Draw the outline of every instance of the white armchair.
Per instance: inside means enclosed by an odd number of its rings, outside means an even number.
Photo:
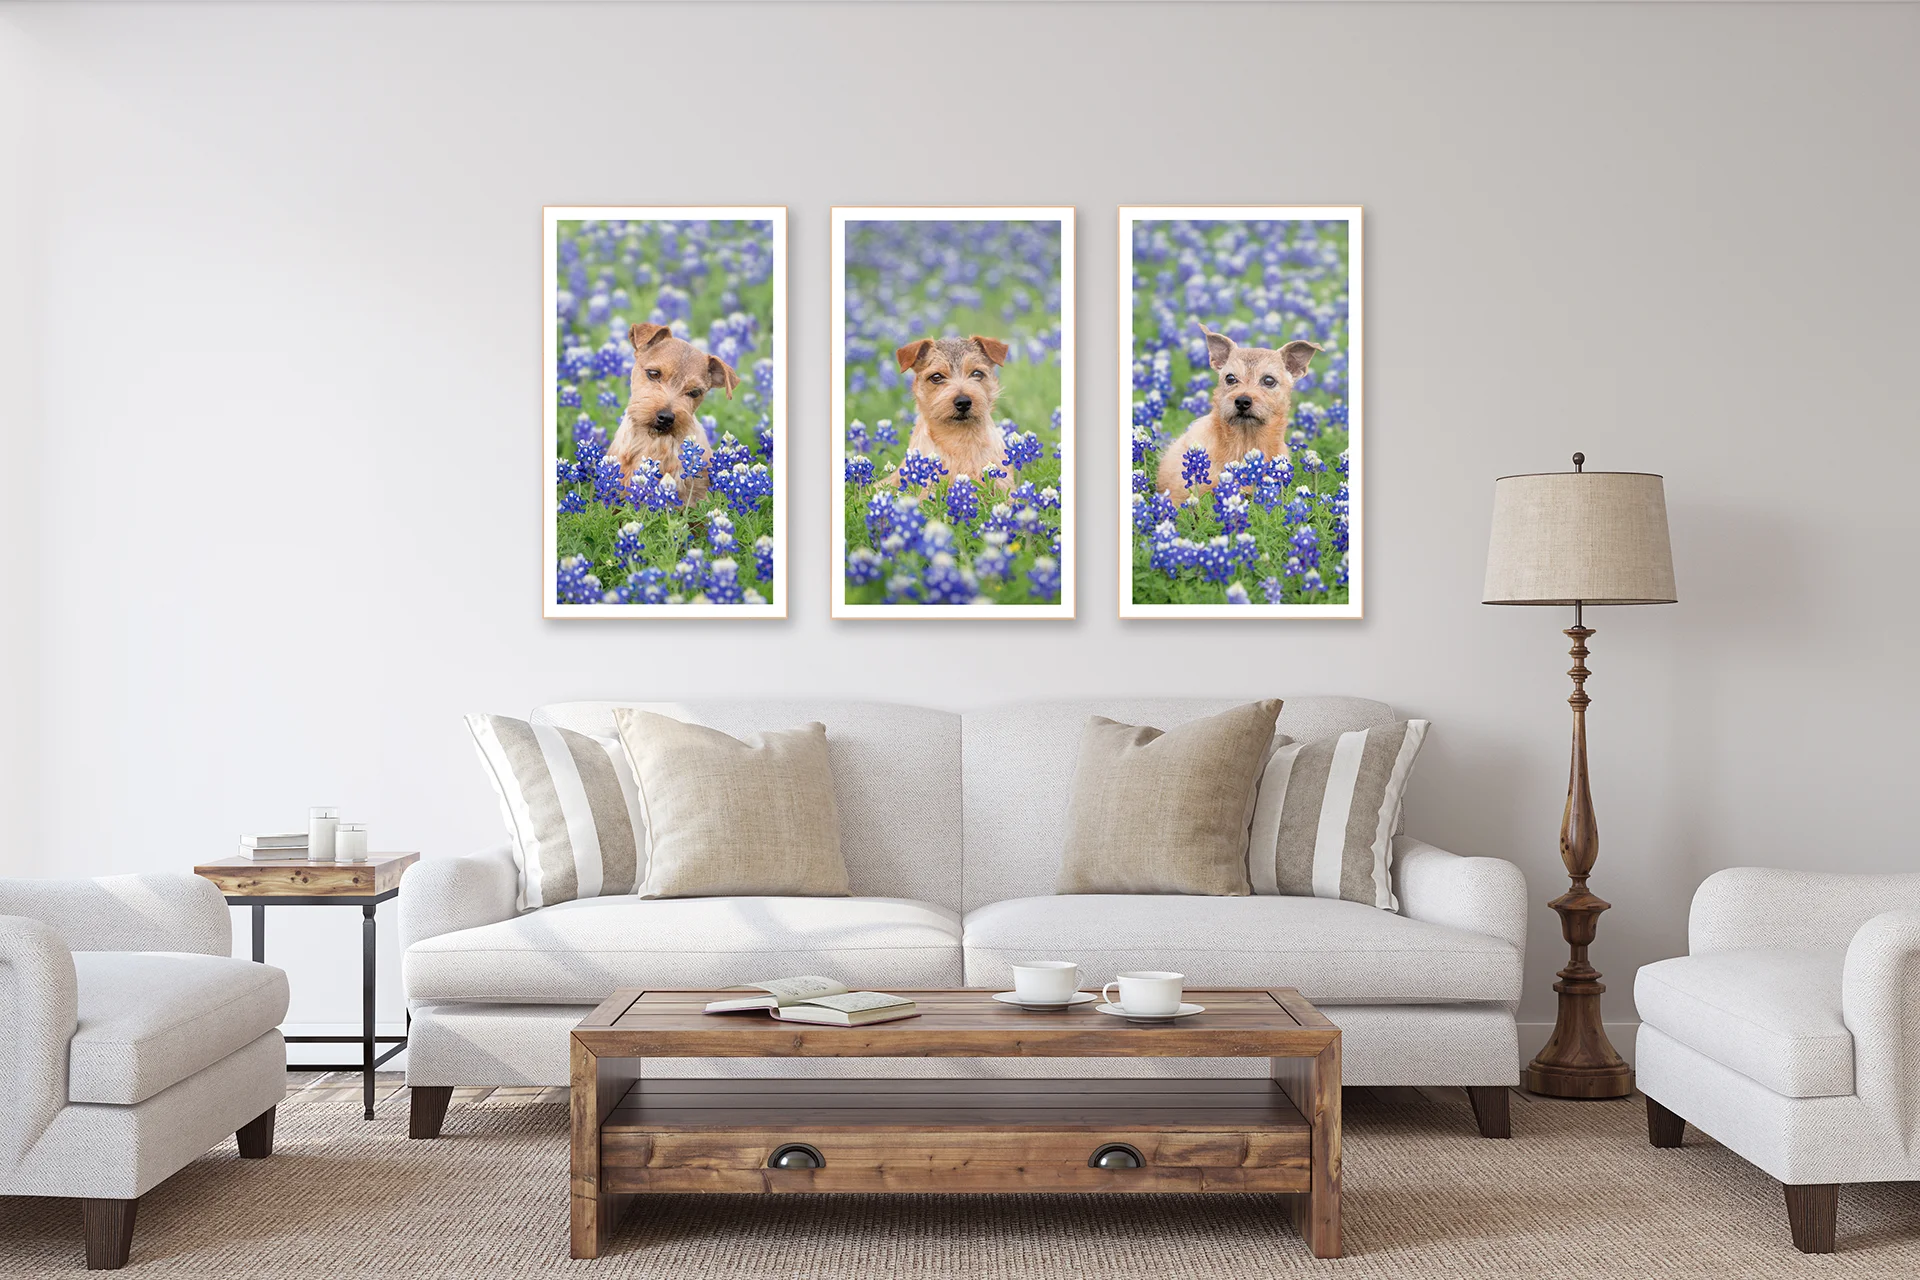
[[[245,1158],[270,1154],[276,1103],[285,1091],[285,1053],[279,1026],[289,1002],[284,972],[230,957],[230,930],[225,899],[211,883],[189,875],[136,875],[77,881],[0,879],[0,1167],[0,1194],[80,1198],[88,1268],[118,1268],[127,1260],[138,1197],[233,1133]]]
[[[1654,1147],[1679,1147],[1689,1122],[1783,1183],[1793,1243],[1804,1252],[1832,1252],[1840,1183],[1920,1179],[1920,874],[1856,875],[1743,868],[1718,872],[1701,884],[1691,908],[1688,955],[1645,966],[1636,977],[1635,996],[1642,1023],[1636,1046],[1638,1084],[1647,1097],[1649,1137]]]

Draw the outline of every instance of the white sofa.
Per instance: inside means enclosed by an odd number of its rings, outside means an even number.
[[[1655,1147],[1679,1147],[1689,1122],[1784,1184],[1792,1242],[1805,1253],[1834,1251],[1838,1188],[1844,1182],[1920,1180],[1920,874],[1861,875],[1741,868],[1714,873],[1695,892],[1689,922],[1689,954],[1645,966],[1636,974],[1635,997],[1641,1024],[1636,1041],[1637,1082],[1647,1099],[1649,1138]]]
[[[1359,904],[1297,897],[1056,896],[1053,891],[1082,730],[1089,715],[1166,727],[1237,705],[1233,700],[1118,699],[1018,704],[959,714],[895,704],[821,700],[700,700],[678,703],[569,702],[536,709],[533,721],[612,738],[614,705],[639,705],[740,735],[817,720],[826,725],[853,898],[588,899],[516,914],[514,864],[506,846],[468,857],[422,861],[408,871],[400,901],[405,985],[412,1018],[408,1068],[415,1136],[436,1136],[453,1086],[566,1085],[569,1029],[615,987],[714,988],[815,971],[874,988],[1009,987],[1009,964],[1023,958],[1075,959],[1093,985],[1129,968],[1174,968],[1193,986],[1296,986],[1343,1028],[1344,1081],[1357,1085],[1443,1085],[1468,1087],[1484,1133],[1506,1136],[1506,1091],[1519,1077],[1515,1026],[1527,903],[1523,876],[1507,861],[1456,856],[1406,836],[1395,840],[1398,914]],[[646,1064],[654,1074],[896,1073],[1264,1073],[1267,1064],[1242,1060],[809,1060],[793,1063],[694,1059]],[[1278,730],[1304,741],[1393,721],[1383,702],[1312,696],[1286,701]]]
[[[286,977],[278,968],[232,959],[229,911],[219,890],[198,876],[161,874],[74,881],[0,879],[0,1068],[8,1085],[0,1095],[0,1194],[80,1198],[88,1268],[112,1269],[126,1262],[139,1197],[232,1134],[242,1157],[259,1159],[270,1153],[276,1105],[285,1092],[285,1049],[279,1026],[289,1005]]]

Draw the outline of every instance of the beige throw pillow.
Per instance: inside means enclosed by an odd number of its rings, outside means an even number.
[[[1236,896],[1250,894],[1246,857],[1258,781],[1272,748],[1280,700],[1265,700],[1163,731],[1092,716],[1084,731],[1069,812],[1067,840],[1056,892],[1063,894],[1110,893]]]
[[[648,848],[642,898],[734,896],[849,896],[824,725],[818,723],[760,734],[745,742],[716,730],[633,708],[615,708],[614,719],[637,780]]]

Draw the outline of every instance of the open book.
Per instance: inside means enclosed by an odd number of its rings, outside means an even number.
[[[877,992],[851,992],[842,983],[816,975],[806,975],[750,984],[743,988],[760,994],[713,1001],[704,1006],[707,1013],[767,1010],[777,1019],[830,1025],[853,1026],[917,1016],[917,1004],[908,998]]]

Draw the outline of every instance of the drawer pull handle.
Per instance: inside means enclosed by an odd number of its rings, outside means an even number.
[[[1121,1143],[1110,1143],[1097,1148],[1088,1161],[1090,1167],[1113,1170],[1142,1168],[1146,1163],[1138,1149],[1129,1144]]]
[[[824,1167],[825,1161],[818,1149],[810,1145],[802,1143],[789,1143],[776,1148],[768,1160],[768,1167],[776,1169],[816,1169]]]

